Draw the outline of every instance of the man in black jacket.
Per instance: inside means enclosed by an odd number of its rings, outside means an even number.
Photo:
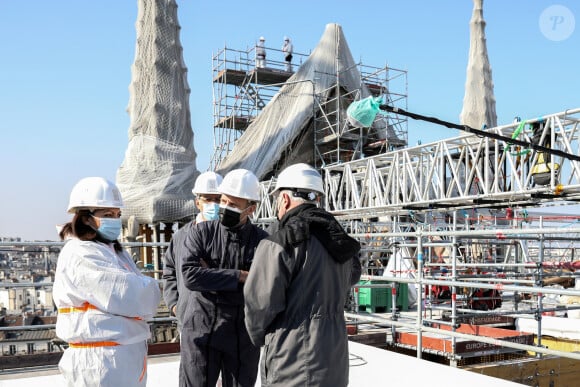
[[[261,386],[347,386],[349,366],[348,359],[348,343],[344,315],[344,308],[348,291],[360,279],[361,267],[358,257],[360,244],[348,235],[332,215],[316,206],[324,191],[320,174],[307,164],[294,164],[280,173],[273,194],[277,196],[279,228],[274,234],[260,242],[255,254],[252,268],[244,288],[245,304],[245,323],[252,342],[257,346],[264,346],[261,370]]]
[[[259,183],[255,175],[246,169],[236,169],[227,174],[218,188],[221,194],[219,214],[220,220],[207,221],[190,228],[189,232],[182,239],[182,245],[174,251],[182,263],[183,280],[186,287],[192,291],[188,304],[193,320],[192,326],[183,326],[183,330],[190,329],[183,337],[191,337],[191,342],[180,344],[188,346],[189,350],[181,353],[181,362],[188,372],[180,372],[180,386],[215,386],[221,371],[222,386],[254,386],[257,377],[260,349],[253,345],[244,326],[244,310],[243,287],[252,263],[255,250],[260,240],[267,236],[266,232],[251,223],[249,218],[256,208],[256,203],[260,200]]]

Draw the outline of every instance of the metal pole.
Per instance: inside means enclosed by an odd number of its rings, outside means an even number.
[[[526,293],[536,294],[540,293],[545,294],[580,296],[580,290],[574,289],[559,289],[547,287],[522,286],[512,285],[504,285],[498,286],[498,284],[493,283],[461,281],[448,279],[450,280],[427,279],[421,276],[421,285],[437,285],[465,287],[500,290],[505,291],[514,291]],[[405,283],[417,283],[419,279],[397,277],[388,279]],[[386,277],[378,276],[362,276],[366,279],[373,280],[380,280],[384,281]]]
[[[417,358],[420,359],[422,358],[422,329],[421,331],[423,312],[423,292],[424,292],[422,283],[423,281],[423,277],[422,272],[423,272],[422,231],[423,231],[421,225],[416,233],[417,239],[417,276],[416,281],[418,289],[417,296],[417,318],[416,322],[417,334]]]
[[[542,265],[544,257],[544,249],[545,243],[543,233],[539,237],[539,261],[537,267],[537,281],[536,286],[543,287],[543,270]],[[536,316],[538,327],[537,343],[538,347],[542,347],[541,340],[542,313],[543,303],[543,297],[542,293],[537,293],[537,309]],[[543,225],[543,218],[544,217],[540,216],[540,227],[544,226]],[[536,357],[541,358],[542,354],[536,351]]]
[[[153,259],[154,277],[155,279],[159,279],[159,248],[157,245],[153,247]],[[159,241],[160,226],[158,222],[153,228],[153,242],[158,243]]]
[[[479,238],[486,237],[495,237],[498,239],[526,239],[521,236],[530,235],[535,235],[542,234],[546,235],[555,234],[562,234],[562,228],[555,227],[553,228],[540,228],[518,229],[504,229],[500,230],[492,229],[487,229],[477,230],[477,234]],[[455,235],[459,237],[471,238],[475,238],[473,230],[466,229],[468,230],[454,231],[437,231],[435,232],[423,231],[423,237],[438,236],[442,236],[449,237]],[[373,233],[372,237],[398,237],[403,238],[408,237],[413,233],[397,232],[382,232],[378,233]],[[565,229],[567,234],[580,234],[580,227],[570,227]],[[362,233],[354,233],[350,236],[357,238],[364,238],[369,235]]]
[[[451,318],[453,331],[457,330],[456,329],[457,323],[457,301],[456,303],[457,295],[457,286],[452,286],[451,302],[452,312]],[[456,253],[457,237],[453,235],[452,240],[452,250],[451,254],[452,264],[452,277],[451,277],[453,281],[457,280],[457,258]],[[452,340],[452,352],[453,358],[455,358],[456,350],[456,339],[453,335]],[[453,213],[453,229],[455,230],[457,226],[457,213],[456,209]]]
[[[395,321],[397,320],[396,307],[396,290],[395,290],[395,294],[391,297],[393,297],[392,302],[392,313],[391,318]],[[395,259],[395,269],[397,269],[396,264],[397,252],[397,248],[398,242],[392,242],[392,255],[391,259]],[[392,325],[391,330],[392,336],[392,340],[395,341],[396,337],[396,327]],[[392,282],[393,289],[396,289],[395,287],[398,283],[396,282]],[[400,250],[401,252],[401,259],[402,257],[402,250]],[[397,275],[397,273],[395,273],[395,278]]]
[[[580,353],[576,352],[569,352],[553,350],[546,348],[540,348],[536,346],[516,343],[492,338],[484,336],[477,336],[451,331],[445,331],[445,335],[491,344],[520,350],[533,352],[535,351],[544,354],[580,360]],[[362,321],[365,320],[382,324],[394,324],[397,326],[412,329],[417,329],[417,324],[406,323],[399,321],[393,321],[377,316],[364,315],[364,316],[345,313],[345,316],[351,318],[358,318]],[[442,330],[425,326],[419,326],[419,329],[424,332],[428,332],[440,334]]]

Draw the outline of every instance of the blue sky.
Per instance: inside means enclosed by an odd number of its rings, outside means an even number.
[[[114,180],[128,144],[129,117],[126,111],[135,49],[137,0],[41,0],[19,1],[0,0],[0,169],[0,236],[20,236],[26,240],[41,239],[56,240],[55,225],[68,221],[66,208],[71,187],[83,176],[101,176]],[[406,1],[377,0],[359,1],[330,0],[281,2],[247,0],[243,2],[221,1],[177,0],[184,59],[189,71],[191,116],[198,170],[207,170],[213,146],[212,111],[212,54],[224,47],[247,49],[262,35],[266,37],[266,46],[279,49],[285,34],[292,38],[295,51],[307,53],[317,45],[327,23],[340,23],[355,60],[377,67],[385,65],[408,71],[408,110],[458,123],[463,100],[469,45],[469,26],[473,5],[472,0]],[[492,69],[498,124],[511,123],[514,117],[530,118],[580,107],[578,68],[580,61],[580,27],[571,28],[572,15],[577,23],[580,18],[580,3],[572,0],[551,1],[541,0],[484,0],[488,54]],[[410,120],[409,144],[425,143],[455,136],[454,131]],[[570,12],[562,23],[542,20],[542,12],[552,5],[564,5]]]

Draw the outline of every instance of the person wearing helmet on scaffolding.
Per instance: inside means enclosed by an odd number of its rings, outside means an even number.
[[[284,54],[285,65],[285,69],[288,73],[293,71],[292,65],[293,51],[293,45],[291,42],[289,37],[285,36],[284,39],[284,43],[282,49],[283,54]]]
[[[218,188],[220,195],[219,220],[202,222],[190,228],[180,244],[173,247],[176,260],[181,260],[184,286],[192,292],[188,302],[193,318],[192,327],[183,325],[181,345],[187,345],[191,351],[181,353],[181,363],[188,368],[188,373],[180,373],[179,386],[215,386],[221,371],[222,386],[254,386],[257,378],[260,350],[252,344],[244,324],[244,310],[243,287],[252,263],[255,249],[260,241],[267,236],[266,232],[252,223],[250,219],[260,199],[260,189],[257,177],[250,171],[243,169],[235,169],[226,174]],[[185,336],[190,339],[184,344]]]
[[[266,54],[265,43],[265,39],[262,35],[259,39],[259,41],[256,46],[256,67],[259,68],[265,68],[266,64]]]
[[[187,336],[193,329],[186,329],[184,333],[181,327],[185,325],[191,328],[193,324],[193,309],[189,304],[191,297],[191,292],[184,285],[182,274],[182,262],[176,259],[176,249],[180,248],[184,238],[190,233],[192,227],[205,221],[217,220],[219,216],[219,209],[220,195],[218,188],[222,181],[222,176],[209,170],[199,175],[195,181],[192,192],[195,196],[195,205],[199,212],[193,220],[178,230],[173,236],[164,256],[164,265],[162,278],[164,282],[163,291],[163,296],[172,316],[177,317],[178,327],[180,334],[180,351],[187,354],[183,357],[191,358],[191,350],[190,346],[194,340]],[[187,374],[190,369],[188,365],[181,362],[179,373]],[[195,375],[190,375],[187,379],[192,379]]]
[[[361,274],[361,266],[358,255],[360,248],[359,242],[349,236],[333,216],[317,206],[324,192],[321,175],[308,164],[300,163],[289,166],[280,173],[272,194],[275,198],[279,225],[278,231],[260,242],[255,253],[253,265],[244,287],[245,307],[245,323],[252,342],[257,346],[264,346],[260,369],[262,386],[347,386],[349,377],[348,341],[344,316],[344,309],[349,289],[359,281]]]
[[[151,334],[147,320],[153,318],[157,310],[161,296],[159,286],[155,279],[142,274],[127,252],[123,250],[118,240],[122,229],[121,214],[123,203],[119,190],[112,182],[100,177],[88,177],[80,180],[71,190],[68,212],[74,214],[73,219],[62,227],[59,236],[66,242],[59,255],[55,275],[53,294],[54,302],[58,310],[55,335],[69,344],[59,363],[59,368],[68,386],[147,386],[147,342]]]

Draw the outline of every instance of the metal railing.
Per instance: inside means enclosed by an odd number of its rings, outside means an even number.
[[[422,335],[426,333],[443,333],[456,339],[465,339],[534,353],[538,356],[553,355],[580,360],[578,353],[550,349],[542,345],[543,326],[542,318],[545,313],[555,312],[564,313],[580,309],[580,305],[561,304],[552,300],[544,301],[546,295],[580,297],[580,290],[545,286],[550,264],[544,258],[550,238],[562,235],[562,227],[546,227],[540,221],[537,226],[526,228],[510,228],[509,224],[488,229],[476,229],[459,227],[433,230],[419,226],[409,232],[407,225],[400,224],[382,233],[379,226],[367,234],[352,224],[346,226],[351,228],[351,235],[364,243],[362,258],[366,274],[377,268],[369,266],[370,259],[364,254],[386,255],[388,259],[393,259],[399,251],[402,260],[412,260],[417,263],[412,269],[411,278],[403,278],[403,267],[395,268],[389,277],[364,274],[363,279],[370,281],[386,281],[390,284],[357,285],[353,288],[370,287],[383,287],[392,288],[395,283],[413,286],[417,289],[416,309],[411,317],[402,318],[395,302],[391,303],[391,310],[384,313],[362,313],[356,308],[344,314],[356,324],[374,324],[391,327],[393,334],[398,329],[412,330],[417,333],[417,358],[422,356]],[[537,345],[528,345],[456,332],[460,318],[484,315],[488,316],[529,317],[537,321]],[[487,237],[490,243],[497,241],[516,241],[520,239],[537,240],[537,256],[527,257],[528,261],[503,259],[487,262],[475,262],[456,254],[460,244]],[[503,299],[512,303],[510,309],[505,307],[486,311],[473,310],[465,304],[466,297],[459,295],[459,289],[486,289],[498,291]],[[35,246],[43,248],[63,246],[63,242],[0,242],[0,247],[21,248]],[[435,302],[430,288],[444,285],[450,289],[452,297],[442,303]],[[123,247],[165,248],[169,244],[165,242],[124,242]],[[435,262],[432,252],[435,247],[446,247],[450,250],[447,262]],[[55,329],[54,324],[43,326],[25,326],[0,328],[0,330],[35,329]],[[50,283],[4,283],[0,285],[5,287],[40,286],[50,286]],[[580,234],[580,227],[566,227],[566,235],[572,240],[580,240],[573,237]],[[175,323],[175,318],[154,318],[151,323]],[[482,268],[491,272],[482,275],[465,274],[475,268]],[[451,325],[452,329],[443,331],[430,326],[434,323]],[[440,320],[433,317],[439,313],[448,313],[449,321]],[[565,272],[566,276],[576,279],[578,275],[573,272]],[[523,300],[521,294],[530,295],[533,299]],[[465,226],[461,221],[452,224]],[[404,258],[401,251],[407,251]],[[354,296],[356,306],[359,300]],[[440,238],[434,243],[433,238]]]

